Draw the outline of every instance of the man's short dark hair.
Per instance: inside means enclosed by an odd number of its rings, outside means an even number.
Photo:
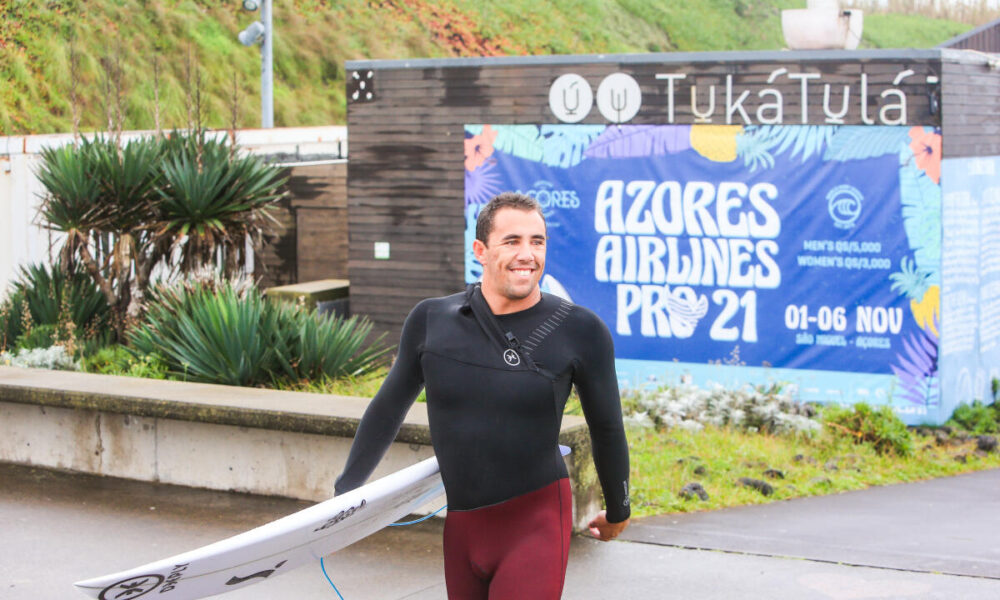
[[[545,218],[541,206],[535,199],[527,195],[513,192],[504,192],[491,199],[479,212],[476,227],[476,238],[485,244],[489,235],[493,231],[495,214],[503,208],[513,208],[526,211],[535,211],[541,216],[544,224]]]

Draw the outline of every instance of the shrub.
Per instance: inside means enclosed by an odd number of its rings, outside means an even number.
[[[56,343],[65,345],[70,354],[78,355],[80,350],[90,350],[108,343],[109,337],[110,310],[103,296],[87,275],[72,268],[64,269],[59,262],[51,268],[40,264],[23,267],[13,285],[10,297],[0,305],[0,350],[14,348],[46,348]]]
[[[0,352],[0,365],[30,368],[37,368],[61,370],[76,370],[78,365],[63,346],[57,345],[46,348],[20,349],[16,355],[6,352]]]
[[[979,435],[1000,432],[1000,407],[995,403],[987,405],[977,400],[969,404],[962,404],[957,407],[946,424]]]
[[[824,422],[836,435],[849,437],[857,443],[869,443],[880,455],[893,454],[903,457],[908,456],[912,453],[913,443],[905,424],[898,418],[889,406],[874,408],[865,403],[858,403],[851,407],[831,405],[824,410],[822,417]]]
[[[118,344],[104,347],[80,360],[80,369],[87,372],[103,374],[164,379],[168,377],[168,368],[165,362],[157,355],[144,355],[138,358],[124,346]]]
[[[16,350],[28,350],[49,348],[57,344],[57,326],[50,324],[43,324],[34,326],[19,338],[16,345]]]
[[[24,334],[24,314],[26,313],[23,295],[16,291],[0,302],[0,351],[6,351],[14,348],[19,338]]]
[[[820,424],[810,418],[811,407],[795,401],[793,387],[757,387],[747,386],[737,389],[727,389],[719,384],[703,389],[689,383],[682,383],[677,386],[665,387],[652,392],[640,392],[626,398],[625,407],[631,423],[639,425],[652,425],[662,429],[676,427],[692,430],[699,430],[706,425],[728,427],[745,431],[782,434],[793,433],[810,434],[820,429]]]
[[[323,317],[295,306],[279,304],[265,300],[256,288],[251,286],[242,291],[234,284],[226,282],[217,285],[185,282],[179,286],[154,290],[145,320],[128,334],[135,355],[160,355],[171,375],[190,380],[233,385],[254,386],[278,381],[293,382],[304,379],[333,378],[360,375],[378,366],[377,360],[388,350],[377,346],[381,338],[362,349],[372,327],[367,320],[355,318],[343,319]]]

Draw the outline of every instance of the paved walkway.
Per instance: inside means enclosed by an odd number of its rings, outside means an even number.
[[[1000,599],[1000,469],[946,479],[753,507],[639,520],[628,530],[627,540],[606,544],[580,537],[573,540],[565,598],[574,600],[638,598],[752,599]],[[71,587],[74,581],[161,558],[224,538],[303,508],[307,503],[68,474],[0,464],[0,597],[9,600],[84,598]],[[441,570],[441,522],[432,521],[416,526],[387,529],[326,559],[327,569],[347,600],[378,599],[442,600],[446,597]],[[337,599],[316,564],[220,597],[235,600],[293,598],[300,600]]]

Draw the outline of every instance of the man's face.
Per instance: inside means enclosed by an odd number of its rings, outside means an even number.
[[[530,307],[537,301],[540,295],[538,284],[544,270],[546,251],[546,230],[544,220],[536,211],[513,208],[502,208],[494,216],[494,225],[485,245],[478,239],[473,245],[476,258],[483,266],[482,288],[494,312],[512,312]],[[494,301],[498,302],[500,306],[494,306]]]

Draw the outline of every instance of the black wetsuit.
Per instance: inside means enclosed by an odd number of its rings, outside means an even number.
[[[611,337],[606,325],[591,311],[545,293],[540,302],[525,310],[495,317],[499,330],[482,323],[482,307],[486,305],[479,290],[473,285],[466,292],[420,302],[404,322],[398,354],[387,378],[365,412],[343,472],[335,484],[338,495],[365,483],[395,437],[409,407],[424,387],[432,440],[447,495],[449,512],[467,511],[495,505],[540,489],[567,477],[566,467],[558,449],[558,437],[564,405],[573,385],[577,388],[591,435],[593,456],[606,501],[607,521],[619,523],[630,516],[628,493],[628,450],[622,421]],[[478,302],[480,316],[475,315],[471,303]]]

